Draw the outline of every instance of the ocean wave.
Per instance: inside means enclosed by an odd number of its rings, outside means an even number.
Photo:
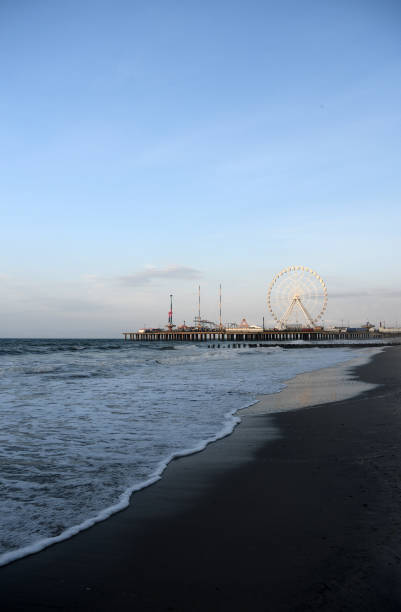
[[[118,502],[102,510],[95,515],[86,519],[80,523],[67,528],[58,535],[44,538],[25,546],[0,554],[0,567],[11,563],[22,558],[39,552],[57,543],[67,540],[81,532],[104,520],[128,507],[132,495],[137,492],[153,484],[159,480],[171,461],[175,459],[197,453],[203,450],[211,443],[230,435],[234,429],[241,421],[240,417],[233,415],[238,409],[226,415],[226,421],[219,432],[207,439],[200,441],[196,446],[178,451],[169,455],[166,459],[162,460],[153,474],[145,480],[128,487],[119,497]],[[241,408],[245,408],[256,402],[253,401]]]
[[[0,356],[18,356],[26,354],[41,355],[56,353],[88,351],[107,351],[132,350],[134,347],[133,343],[129,343],[122,340],[86,340],[78,342],[74,340],[14,340],[2,339],[0,342]]]
[[[0,389],[3,398],[0,425],[2,436],[2,497],[0,501],[0,529],[4,536],[0,564],[4,564],[67,538],[127,506],[131,493],[158,479],[172,458],[201,450],[212,441],[229,434],[239,419],[235,412],[254,402],[258,394],[277,392],[285,381],[298,373],[349,359],[351,349],[338,349],[316,353],[314,349],[287,352],[278,347],[208,349],[204,344],[174,345],[173,350],[161,351],[158,343],[139,344],[117,341],[60,340],[60,349],[39,354],[31,352],[31,348],[53,346],[56,341],[25,341],[31,346],[24,354],[4,357]],[[90,348],[73,352],[70,346]],[[117,346],[119,350],[108,350],[110,345]]]

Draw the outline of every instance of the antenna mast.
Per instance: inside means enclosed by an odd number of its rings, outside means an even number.
[[[174,295],[170,294],[170,310],[168,313],[168,324],[167,326],[170,331],[171,331],[174,326],[173,323],[173,304],[172,300],[173,296]]]
[[[200,284],[198,287],[198,327],[200,330],[201,322],[201,309],[200,305],[201,301],[200,294]]]
[[[219,324],[220,330],[222,327],[222,287],[220,282],[219,289]]]

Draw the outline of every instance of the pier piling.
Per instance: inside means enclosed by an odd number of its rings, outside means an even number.
[[[270,330],[246,332],[242,330],[237,333],[220,330],[214,330],[190,332],[169,330],[122,332],[125,340],[140,342],[208,342],[215,348],[216,341],[220,349],[220,343],[228,342],[235,348],[250,341],[258,343],[269,343],[303,341],[307,342],[320,341],[334,341],[392,339],[401,335],[394,333],[372,332],[337,332],[326,330],[306,331],[280,330]]]

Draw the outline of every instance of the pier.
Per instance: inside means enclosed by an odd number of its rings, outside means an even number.
[[[311,341],[356,340],[381,340],[400,337],[400,334],[394,333],[372,332],[367,331],[347,332],[339,332],[328,330],[305,331],[291,330],[283,330],[247,331],[243,330],[236,332],[232,330],[218,329],[220,330],[194,331],[172,331],[168,330],[125,332],[121,332],[124,336],[125,340],[145,342],[153,341],[158,342],[250,342],[287,342],[301,340],[309,342]]]
[[[198,315],[194,317],[194,324],[188,326],[184,324],[177,327],[173,322],[173,295],[170,293],[170,307],[167,327],[152,327],[122,332],[126,341],[147,342],[185,342],[208,343],[213,347],[218,343],[238,343],[242,346],[246,343],[253,342],[252,346],[268,346],[270,342],[276,344],[300,341],[325,343],[325,347],[331,342],[338,346],[343,342],[363,340],[365,346],[370,339],[375,344],[391,344],[393,339],[401,337],[401,327],[387,328],[380,323],[378,327],[368,322],[360,327],[329,326],[325,329],[322,318],[326,310],[328,299],[327,289],[322,277],[307,266],[288,266],[275,275],[268,289],[267,304],[273,327],[265,328],[265,316],[262,326],[251,325],[243,318],[240,325],[236,323],[222,323],[222,300],[221,283],[219,287],[219,323],[201,318],[200,285],[198,289]],[[296,324],[290,322],[296,315]],[[299,323],[298,315],[303,323]]]

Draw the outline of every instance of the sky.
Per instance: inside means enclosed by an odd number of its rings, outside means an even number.
[[[197,313],[197,291],[201,285],[201,315],[218,321],[218,285],[222,283],[223,321],[271,322],[265,297],[273,275],[290,265],[305,265],[317,271],[327,284],[328,303],[324,324],[401,323],[401,5],[398,0],[262,1],[85,0],[0,1],[0,337],[121,337],[121,331],[167,324],[170,294],[174,294],[174,322],[190,322]]]

